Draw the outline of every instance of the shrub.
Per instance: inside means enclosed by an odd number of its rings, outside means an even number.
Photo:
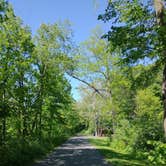
[[[150,151],[145,153],[145,156],[146,154],[148,160],[152,165],[157,166],[165,166],[166,164],[166,143],[165,143],[158,141],[147,141],[147,144],[151,146],[152,147],[153,147]]]
[[[150,121],[146,120],[147,121],[142,122],[142,125],[138,125],[137,127],[139,132],[136,138],[134,143],[133,144],[133,149],[136,151],[140,150],[143,151],[147,151],[152,149],[150,148],[152,148],[150,144],[147,144],[147,141],[150,140],[157,141],[161,141],[163,138],[163,133],[161,125],[161,123],[154,120],[153,119],[150,123]]]
[[[137,134],[138,134],[136,129],[134,125],[127,120],[121,120],[112,137],[112,140],[111,145],[113,148],[122,150],[127,151],[131,151],[133,146],[133,141],[134,143],[137,136]]]

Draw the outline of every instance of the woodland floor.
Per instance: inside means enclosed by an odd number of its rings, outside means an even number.
[[[89,137],[83,136],[76,136],[78,137],[73,137],[67,141],[62,145],[56,149],[43,160],[41,161],[36,161],[36,163],[32,166],[110,166],[99,152],[99,151],[94,148],[88,141]]]

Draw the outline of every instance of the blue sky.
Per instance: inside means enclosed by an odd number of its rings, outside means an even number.
[[[104,28],[102,29],[107,29],[106,25],[102,22],[97,20],[98,15],[104,12],[105,7],[106,9],[107,0],[7,0],[13,5],[15,13],[15,14],[20,17],[26,25],[30,26],[33,35],[34,35],[36,31],[42,23],[53,23],[57,21],[62,21],[67,19],[72,23],[72,27],[74,32],[74,40],[77,44],[85,40],[90,36],[91,32],[92,28],[93,29],[98,25],[99,25]],[[78,100],[80,96],[78,91],[77,88],[79,86],[79,82],[75,80],[71,79],[70,80],[72,87],[72,93],[75,99]]]

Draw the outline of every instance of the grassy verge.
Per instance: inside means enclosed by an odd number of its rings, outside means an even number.
[[[58,136],[60,137],[55,137],[51,140],[44,140],[40,148],[41,148],[42,152],[41,150],[42,153],[34,156],[33,162],[39,160],[44,159],[46,155],[51,153],[51,152],[55,150],[55,148],[59,146],[69,139],[69,136]],[[31,164],[26,165],[29,166],[33,163],[31,162]]]
[[[148,164],[143,160],[139,158],[137,158],[135,154],[125,153],[120,152],[122,151],[118,151],[116,150],[111,148],[110,146],[110,142],[108,138],[104,137],[94,137],[89,139],[92,145],[94,145],[101,153],[112,166],[144,166]]]
[[[76,134],[79,136],[87,136],[91,135],[89,130],[85,129],[86,130],[83,130]]]
[[[49,153],[56,147],[60,145],[65,142],[68,138],[69,137],[63,136],[59,136],[61,137],[56,137],[51,139],[45,138],[46,139],[42,139],[41,143],[35,140],[29,140],[24,143],[24,144],[20,141],[19,140],[15,140],[7,146],[6,146],[2,149],[0,149],[0,166],[30,166],[35,160],[39,160],[46,156]]]

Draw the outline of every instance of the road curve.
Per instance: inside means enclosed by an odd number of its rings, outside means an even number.
[[[36,162],[33,166],[110,166],[104,159],[102,155],[88,142],[88,137],[83,136],[79,136],[77,137],[73,137],[67,141],[61,146],[59,147],[53,152],[44,159],[44,160]]]

